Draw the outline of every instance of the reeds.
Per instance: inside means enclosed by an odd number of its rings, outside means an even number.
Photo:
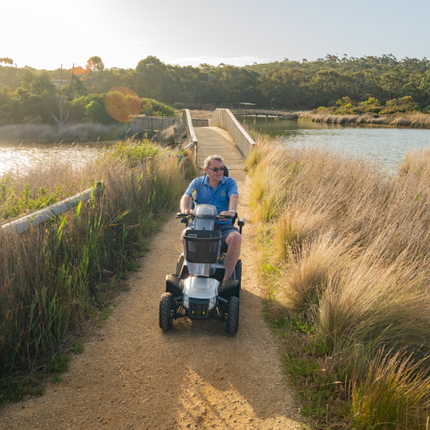
[[[309,112],[299,114],[299,118],[321,123],[334,124],[363,125],[381,125],[399,127],[422,128],[426,129],[430,127],[430,115],[421,113],[410,113],[390,115],[376,115],[368,114],[338,115],[327,113],[319,113],[313,114]]]
[[[146,144],[128,142],[113,149],[114,156],[105,156],[103,161],[95,163],[82,172],[74,172],[74,184],[87,184],[95,179],[102,179],[103,183],[99,193],[94,193],[92,199],[78,206],[55,221],[43,223],[18,236],[0,233],[0,373],[3,378],[19,369],[31,367],[37,359],[58,348],[70,326],[87,318],[91,308],[102,294],[110,278],[117,272],[126,270],[130,262],[141,248],[160,217],[177,205],[183,185],[175,153]],[[57,182],[51,177],[53,185],[71,177],[65,171],[57,171]],[[151,165],[142,164],[140,158],[145,151],[154,156]],[[48,177],[50,172],[46,171],[41,176]],[[33,184],[37,179],[33,178],[28,181]]]
[[[142,132],[141,127],[128,124],[116,124],[108,125],[93,123],[79,123],[77,124],[72,123],[61,126],[44,124],[30,124],[8,125],[0,127],[0,141],[13,142],[25,142],[30,143],[34,142],[43,143],[74,142],[101,141],[100,140],[114,141],[134,136]]]
[[[262,223],[265,253],[263,266],[276,268],[277,276],[271,278],[270,299],[274,306],[273,318],[283,317],[295,323],[288,325],[290,333],[301,327],[312,327],[303,336],[304,351],[289,354],[290,359],[323,369],[328,380],[340,381],[343,391],[332,391],[341,399],[351,399],[350,421],[359,428],[368,429],[426,428],[430,390],[429,377],[430,329],[430,213],[428,206],[430,199],[430,151],[411,153],[394,176],[387,176],[375,163],[365,159],[347,158],[335,153],[311,148],[294,149],[267,144],[257,146],[259,153],[251,161],[252,193],[256,219]],[[401,403],[388,395],[383,399],[378,393],[385,385],[408,399]],[[390,416],[383,415],[386,408],[390,409]],[[376,405],[380,399],[383,408]]]

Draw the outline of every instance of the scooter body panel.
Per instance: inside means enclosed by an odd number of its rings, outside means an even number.
[[[213,278],[190,277],[182,281],[184,286],[183,293],[189,297],[199,299],[211,299],[216,296],[217,296],[219,283],[220,282]]]

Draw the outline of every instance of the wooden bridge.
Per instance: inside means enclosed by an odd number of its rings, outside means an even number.
[[[294,120],[298,119],[298,115],[293,112],[289,112],[272,110],[256,109],[233,109],[232,112],[234,115],[241,116],[243,115],[246,119],[247,116],[253,116],[255,120],[258,116],[267,118],[266,119],[270,118],[279,119],[289,119]]]
[[[244,171],[244,160],[250,153],[255,145],[254,141],[237,120],[229,109],[216,109],[212,114],[207,127],[204,122],[197,122],[191,118],[190,110],[183,110],[181,125],[175,129],[175,139],[178,145],[182,145],[183,150],[192,149],[194,152],[195,160],[198,167],[203,168],[203,163],[207,156],[214,154],[220,155],[225,161],[225,163],[230,170]]]

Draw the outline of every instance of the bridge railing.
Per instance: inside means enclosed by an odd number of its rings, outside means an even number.
[[[259,115],[266,116],[281,117],[285,119],[298,119],[298,114],[295,112],[288,112],[276,110],[261,109],[257,108],[252,108],[254,109],[232,109],[235,115]]]
[[[181,119],[177,118],[161,117],[155,117],[145,116],[141,115],[143,116],[138,116],[134,118],[133,123],[134,126],[141,128],[146,131],[160,131],[170,127],[179,123]]]
[[[187,108],[182,111],[182,119],[180,125],[175,130],[175,143],[182,146],[183,151],[193,148],[194,152],[195,161],[197,164],[198,148],[198,140],[195,133],[193,123],[190,112]]]
[[[230,134],[244,157],[248,156],[255,146],[255,142],[237,120],[229,109],[216,109],[213,113],[210,120],[210,125],[219,127],[227,130]]]

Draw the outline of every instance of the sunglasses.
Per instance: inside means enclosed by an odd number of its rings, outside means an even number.
[[[213,168],[207,167],[207,169],[208,169],[216,173],[216,172],[221,171],[223,172],[224,171],[224,167],[222,166],[219,168]]]

